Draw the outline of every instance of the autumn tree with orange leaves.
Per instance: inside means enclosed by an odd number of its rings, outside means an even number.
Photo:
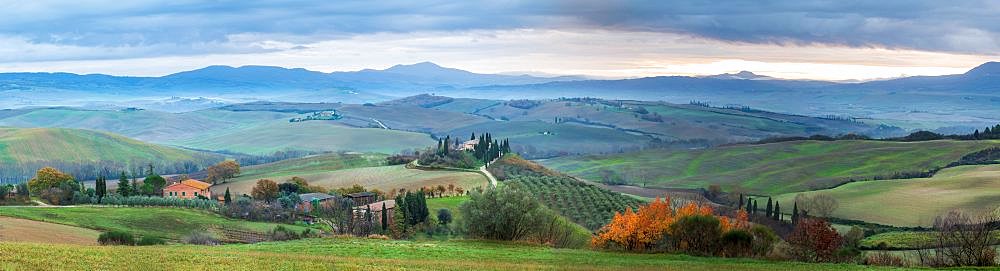
[[[695,216],[711,216],[717,218],[722,232],[727,232],[734,229],[744,229],[748,228],[747,215],[744,211],[739,211],[734,219],[724,216],[715,216],[713,208],[707,205],[701,205],[691,202],[676,210],[672,208],[670,198],[662,200],[658,198],[649,204],[640,207],[634,212],[629,208],[623,213],[616,213],[610,222],[602,228],[592,240],[592,246],[602,248],[615,248],[628,251],[646,251],[652,249],[666,237],[671,234],[671,226],[677,221],[686,217]]]

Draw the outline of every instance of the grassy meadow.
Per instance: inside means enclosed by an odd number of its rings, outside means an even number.
[[[801,192],[808,195],[823,194],[830,195],[839,200],[839,208],[833,212],[833,216],[843,218],[860,220],[883,224],[902,226],[930,226],[934,218],[950,210],[957,209],[976,212],[994,211],[1000,208],[1000,165],[978,165],[974,166],[963,166],[945,169],[930,178],[872,181],[849,183],[836,188],[816,191]],[[790,193],[775,197],[785,206],[789,206],[797,193]]]
[[[7,270],[29,270],[50,269],[73,270],[133,270],[139,262],[151,270],[170,269],[232,270],[657,270],[804,270],[812,271],[835,270],[891,270],[886,268],[841,264],[813,264],[789,262],[777,262],[747,259],[706,258],[679,255],[657,254],[632,254],[573,249],[562,249],[520,244],[477,241],[400,241],[352,238],[332,238],[251,244],[247,245],[201,246],[179,245],[136,247],[115,247],[12,243],[0,243],[0,268]]]
[[[945,140],[921,142],[846,141],[799,141],[752,145],[742,145],[693,150],[653,150],[611,155],[593,155],[555,158],[539,161],[544,165],[559,171],[597,181],[601,180],[601,170],[610,170],[622,175],[631,184],[673,188],[704,188],[713,184],[720,184],[725,191],[746,191],[752,193],[771,195],[828,188],[841,184],[852,178],[862,178],[904,172],[924,171],[932,168],[945,166],[966,154],[994,146],[1000,146],[1000,141],[957,141]]]
[[[219,227],[229,229],[239,229],[260,232],[269,231],[279,224],[244,221],[226,218],[214,213],[189,209],[144,207],[140,208],[114,207],[83,207],[49,208],[11,207],[0,207],[0,217],[10,217],[65,225],[103,231],[124,231],[143,236],[156,236],[173,240],[178,240],[195,231],[203,231],[212,227]],[[286,227],[301,231],[302,227],[281,224]]]

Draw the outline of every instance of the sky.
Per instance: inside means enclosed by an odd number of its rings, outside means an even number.
[[[480,73],[520,73],[554,75],[583,75],[602,78],[629,78],[664,75],[711,75],[745,70],[779,78],[833,80],[863,80],[919,75],[959,74],[987,61],[1000,61],[1000,1],[883,0],[879,1],[642,1],[597,0],[559,1],[470,0],[466,1],[193,1],[117,1],[95,0],[63,1],[0,1],[0,71],[98,73],[135,76],[157,76],[214,65],[265,65],[333,72],[387,67],[426,61]]]

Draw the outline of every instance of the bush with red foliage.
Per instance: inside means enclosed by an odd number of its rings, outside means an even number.
[[[815,218],[804,218],[799,221],[793,230],[788,236],[787,241],[792,248],[788,253],[798,260],[809,262],[831,262],[836,259],[835,253],[841,246],[843,239],[831,225],[826,220]]]

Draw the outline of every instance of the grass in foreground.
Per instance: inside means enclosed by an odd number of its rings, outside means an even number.
[[[962,141],[940,140],[924,142],[840,141],[800,141],[753,145],[744,145],[695,150],[653,150],[621,154],[566,157],[545,160],[540,162],[550,168],[596,181],[601,180],[601,170],[611,170],[637,180],[628,180],[634,184],[674,188],[705,188],[712,184],[720,184],[726,192],[741,189],[747,192],[772,195],[832,187],[845,182],[849,179],[892,174],[898,172],[919,172],[946,165],[957,160],[964,155],[1000,144],[996,141]]]
[[[56,208],[36,208],[0,207],[0,216],[12,217],[60,224],[105,231],[117,230],[129,232],[144,236],[157,236],[169,239],[178,240],[194,231],[202,231],[211,227],[219,227],[229,229],[238,229],[262,232],[269,231],[279,224],[271,223],[254,222],[231,219],[212,213],[196,210],[173,208],[156,208],[152,207],[138,208],[114,207],[78,207]],[[299,231],[305,229],[298,226],[280,224],[287,227]]]
[[[502,270],[783,270],[787,271],[798,270],[818,271],[827,270],[889,270],[864,266],[836,264],[813,264],[789,262],[775,262],[745,259],[705,258],[677,255],[653,254],[630,254],[571,249],[556,249],[537,246],[475,241],[397,241],[349,238],[335,238],[263,243],[248,245],[231,245],[212,247],[181,245],[142,247],[110,247],[8,243],[0,243],[0,268],[8,270],[31,270],[48,269],[71,270],[131,270],[141,266],[145,269],[252,270]]]
[[[873,181],[851,183],[832,189],[806,192],[802,194],[813,195],[821,193],[830,195],[839,200],[839,208],[834,211],[833,216],[843,218],[860,220],[882,224],[902,226],[930,226],[936,216],[953,209],[960,209],[972,212],[995,211],[1000,205],[1000,165],[986,165],[982,166],[962,166],[943,170],[931,178]],[[782,207],[790,206],[797,192],[776,196]]]

